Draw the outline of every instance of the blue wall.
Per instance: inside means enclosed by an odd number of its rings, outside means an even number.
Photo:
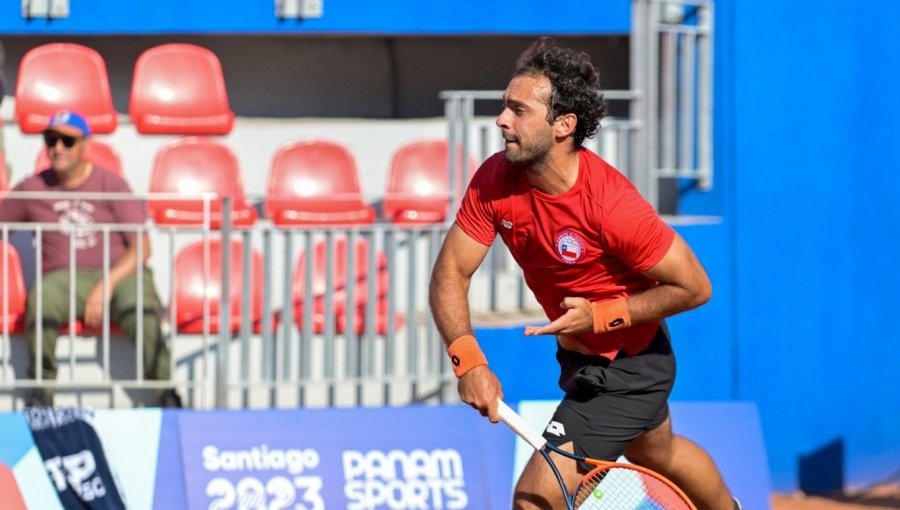
[[[895,84],[900,83],[899,36],[896,27],[900,5],[890,0],[870,1],[860,4],[836,1],[733,0],[717,2],[716,192],[706,197],[688,196],[682,205],[689,212],[715,212],[720,206],[728,226],[718,239],[706,239],[697,248],[706,264],[722,265],[703,253],[728,256],[733,270],[727,283],[731,288],[730,342],[737,344],[735,397],[758,402],[768,447],[774,487],[784,490],[796,486],[799,459],[837,441],[844,445],[846,484],[857,485],[886,478],[900,470],[900,376],[896,367],[900,355],[899,328],[892,316],[900,306],[896,291],[900,278],[896,272],[900,215],[900,157],[894,120],[900,112]]]
[[[596,1],[566,0],[554,2],[552,9],[540,2],[525,2],[510,0],[494,0],[487,2],[472,0],[391,0],[323,0],[323,16],[317,19],[297,20],[280,20],[275,17],[274,0],[197,0],[186,2],[179,0],[155,0],[151,2],[122,2],[118,0],[70,0],[70,17],[63,19],[22,19],[20,2],[1,2],[0,7],[0,34],[93,34],[226,33],[340,33],[373,34],[538,34],[542,33],[575,34],[628,33],[630,25],[630,3],[622,0],[600,0]]]

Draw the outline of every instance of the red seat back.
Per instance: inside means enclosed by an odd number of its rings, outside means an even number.
[[[3,152],[4,151],[0,151],[0,192],[6,191],[10,190],[9,189],[8,171],[6,167],[5,156]]]
[[[246,202],[237,159],[233,152],[225,145],[212,139],[201,137],[186,137],[167,143],[157,152],[152,171],[149,189],[150,193],[167,193],[198,197],[185,200],[153,197],[149,202],[150,213],[159,225],[203,225],[203,201],[199,194],[205,192],[213,193],[218,197],[230,196],[233,200],[232,222],[236,227],[254,225],[257,215],[256,210]],[[221,224],[221,201],[213,200],[210,205],[212,228],[218,228]]]
[[[339,237],[334,240],[331,256],[333,263],[333,307],[339,327],[338,333],[342,332],[347,303],[347,238]],[[312,292],[313,296],[313,316],[317,332],[321,332],[324,317],[325,303],[324,298],[326,287],[326,244],[323,239],[314,243],[313,252]],[[368,299],[368,270],[369,242],[362,238],[356,238],[354,245],[355,266],[353,271],[354,285],[354,304],[356,316],[361,318]],[[375,258],[375,283],[376,315],[386,315],[389,279],[385,254],[379,250]],[[305,268],[307,253],[303,252],[298,258],[294,270],[292,290],[295,322],[302,324],[303,308],[306,302],[305,295],[306,272]],[[359,329],[360,319],[355,329]]]
[[[10,332],[21,329],[24,318],[27,296],[23,272],[19,256],[15,248],[11,245],[0,241],[0,334],[5,328]]]
[[[222,241],[218,238],[209,240],[209,260],[208,281],[204,281],[204,241],[198,241],[185,246],[177,254],[173,271],[175,286],[174,300],[177,327],[179,332],[190,333],[203,333],[203,324],[204,302],[208,303],[210,318],[210,332],[217,333],[223,321],[220,315],[220,308],[222,259],[221,255]],[[224,319],[230,331],[235,332],[239,330],[241,323],[242,301],[245,290],[243,284],[243,242],[239,239],[231,239],[231,257],[229,286],[230,318]],[[257,249],[251,251],[251,279],[249,287],[251,307],[250,316],[253,323],[258,323],[262,315],[262,290],[263,258]]]
[[[449,154],[448,145],[445,140],[427,140],[409,143],[397,150],[391,161],[384,204],[384,212],[387,220],[397,223],[432,223],[444,221],[449,210]],[[457,175],[457,190],[461,189],[459,183],[463,180]],[[469,164],[469,176],[474,166],[470,159]],[[460,150],[457,161],[461,159],[462,154]]]
[[[375,219],[374,210],[363,201],[355,161],[347,149],[335,143],[324,141],[295,141],[283,145],[274,156],[268,178],[265,206],[266,214],[278,225],[322,224],[339,225],[356,225],[373,223]]]
[[[130,114],[138,131],[145,134],[228,134],[233,127],[234,115],[230,109],[221,64],[217,56],[208,49],[188,44],[164,44],[146,50],[138,59],[135,66],[130,99]]]
[[[83,114],[93,133],[111,133],[116,129],[118,120],[112,101],[106,65],[102,57],[95,50],[77,44],[65,43],[52,43],[32,49],[21,59],[15,93],[15,115],[23,133],[39,133],[45,129],[54,113],[61,108],[70,109]]]
[[[96,166],[112,172],[121,177],[124,177],[120,155],[112,146],[104,142],[97,140],[90,140],[84,154],[85,159],[92,162]],[[39,152],[35,164],[34,173],[38,173],[46,169],[50,168],[51,163],[48,157],[46,149],[42,148]]]

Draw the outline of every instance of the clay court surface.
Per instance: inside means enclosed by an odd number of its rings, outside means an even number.
[[[825,498],[805,495],[801,493],[791,494],[777,494],[772,496],[772,510],[895,510],[900,509],[900,483],[875,487],[856,493]]]

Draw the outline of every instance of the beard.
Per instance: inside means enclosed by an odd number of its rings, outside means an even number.
[[[524,143],[520,138],[515,140],[517,150],[506,149],[504,155],[507,162],[514,167],[523,168],[539,168],[545,163],[550,151],[552,145],[552,141],[549,134],[545,137],[537,137],[537,141]]]

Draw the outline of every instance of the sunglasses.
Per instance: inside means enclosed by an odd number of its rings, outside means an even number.
[[[72,148],[82,137],[75,137],[52,133],[46,133],[43,135],[45,144],[49,148],[53,148],[61,140],[65,148]]]

